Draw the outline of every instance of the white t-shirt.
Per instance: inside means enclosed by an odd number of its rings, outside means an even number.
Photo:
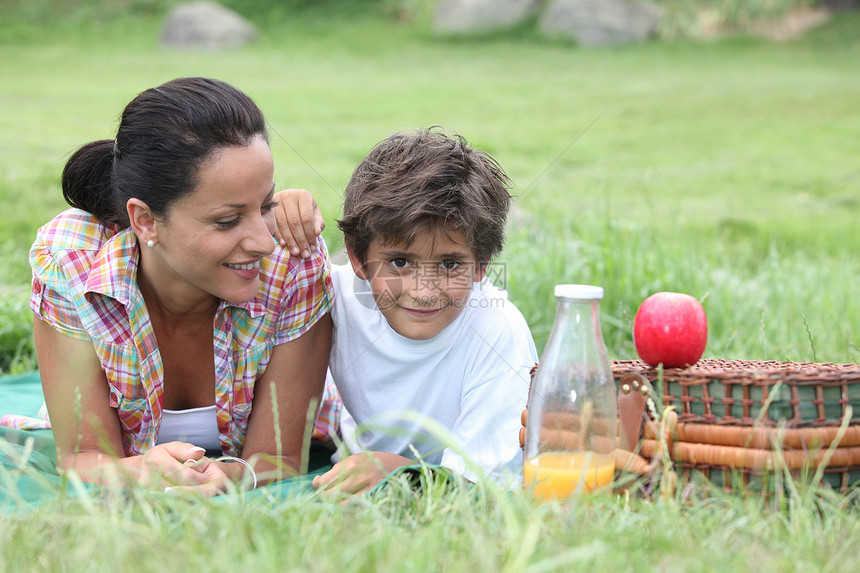
[[[369,283],[356,277],[350,265],[334,265],[332,275],[336,295],[332,313],[335,329],[329,367],[344,403],[340,430],[349,452],[382,451],[416,459],[416,453],[429,464],[440,464],[474,481],[480,477],[479,472],[520,474],[523,454],[519,446],[520,417],[528,398],[530,371],[537,361],[536,348],[524,317],[503,292],[486,281],[474,283],[469,301],[457,319],[431,340],[408,340],[392,329],[374,302]]]

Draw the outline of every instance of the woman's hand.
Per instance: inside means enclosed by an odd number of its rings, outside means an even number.
[[[213,496],[228,491],[230,482],[238,484],[242,481],[245,469],[244,463],[225,463],[217,459],[213,460],[204,456],[205,450],[188,443],[178,442],[171,442],[156,446],[143,455],[139,463],[142,480],[151,487],[164,489],[165,493],[180,491],[187,491],[209,496]]]
[[[375,487],[389,474],[400,467],[414,463],[414,461],[399,455],[385,452],[368,452],[352,455],[334,465],[332,469],[325,473],[314,477],[311,485],[316,489],[321,489],[335,493],[359,494],[369,491]]]
[[[163,488],[164,493],[174,494],[180,491],[189,492],[209,497],[230,491],[230,483],[247,487],[254,487],[258,484],[256,475],[246,476],[246,463],[233,463],[241,460],[227,456],[213,460],[204,456],[205,450],[188,443],[178,442],[171,442],[156,446],[142,456],[136,456],[139,460],[137,465],[140,470],[138,482],[143,482],[149,487],[157,489]],[[253,486],[248,485],[253,480]]]
[[[135,466],[138,473],[137,481],[154,489],[176,489],[199,490],[208,496],[225,490],[228,479],[223,473],[213,472],[209,467],[212,463],[204,455],[205,449],[183,442],[170,442],[157,445],[147,451],[143,455],[124,459],[121,463],[128,466]]]
[[[276,226],[272,234],[281,246],[290,250],[293,255],[308,259],[313,251],[318,249],[316,240],[325,228],[325,224],[316,201],[310,193],[303,189],[286,189],[275,194],[274,199],[278,204],[274,210]]]

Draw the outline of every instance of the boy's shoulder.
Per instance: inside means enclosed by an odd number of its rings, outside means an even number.
[[[495,337],[514,336],[519,334],[531,336],[526,320],[517,306],[508,296],[507,291],[494,285],[489,279],[485,279],[479,283],[475,283],[464,317],[468,322],[467,326],[470,330],[483,336]]]
[[[336,299],[344,296],[348,296],[354,293],[361,282],[355,274],[353,268],[349,263],[343,264],[331,263],[331,276],[334,287]]]
[[[331,264],[331,270],[333,279],[339,282],[343,281],[347,279],[351,281],[351,277],[354,277],[354,271],[349,263],[344,264],[340,264],[333,262]]]
[[[339,314],[348,313],[347,308],[351,309],[349,313],[360,313],[362,318],[366,318],[376,310],[376,304],[368,283],[360,279],[356,276],[351,264],[331,264],[331,276],[334,292],[335,321]]]

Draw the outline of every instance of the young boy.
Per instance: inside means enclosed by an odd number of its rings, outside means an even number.
[[[524,317],[486,275],[492,260],[503,248],[505,219],[511,202],[506,174],[488,154],[469,147],[464,139],[432,130],[409,134],[396,134],[379,143],[357,167],[346,189],[341,228],[350,264],[333,267],[335,298],[333,310],[334,333],[329,370],[343,401],[340,431],[346,450],[330,471],[313,479],[314,488],[336,483],[340,491],[355,493],[371,489],[395,468],[415,463],[417,456],[427,463],[440,465],[471,480],[506,469],[519,475],[522,461],[518,438],[520,415],[527,401],[530,370],[538,360],[534,343]],[[446,442],[429,426],[441,427],[452,439]]]

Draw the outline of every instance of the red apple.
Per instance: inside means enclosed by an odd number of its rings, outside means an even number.
[[[641,303],[634,320],[633,337],[637,353],[643,361],[654,367],[661,363],[665,368],[690,366],[697,362],[703,354],[707,343],[707,321],[704,309],[697,299],[687,294],[671,292],[659,292],[648,297]]]

